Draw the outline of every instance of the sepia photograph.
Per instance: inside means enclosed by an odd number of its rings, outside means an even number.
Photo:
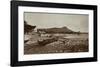
[[[98,6],[94,5],[74,4],[62,3],[40,2],[24,1],[11,1],[11,66],[19,66],[38,65],[59,64],[66,63],[73,63],[88,62],[92,62],[97,61],[97,7]]]
[[[59,53],[71,53],[88,52],[89,50],[89,27],[88,29],[89,25],[89,15],[87,14],[75,14],[67,13],[69,14],[65,13],[54,13],[38,12],[24,12],[24,53],[25,55],[34,54],[42,54]]]

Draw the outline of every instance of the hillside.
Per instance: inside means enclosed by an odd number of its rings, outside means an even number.
[[[49,28],[41,29],[37,29],[37,31],[39,31],[47,33],[73,33],[75,32],[66,27],[62,27],[60,28]]]

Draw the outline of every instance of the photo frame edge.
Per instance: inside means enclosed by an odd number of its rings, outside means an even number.
[[[18,47],[18,43],[17,45],[18,41],[18,34],[15,33],[17,29],[18,32],[18,6],[23,6],[21,5],[17,4],[21,2],[19,0],[16,4],[16,1],[11,1],[11,66],[17,66],[32,65],[37,65],[52,64],[56,64],[57,63],[57,64],[61,63],[65,63],[67,62],[63,62],[59,61],[61,62],[56,63],[58,62],[55,63],[56,62],[53,63],[54,60],[53,59],[49,60],[33,61],[27,61],[19,62],[18,59],[18,49],[15,47]],[[95,22],[94,28],[95,26],[94,31],[95,32],[96,32],[94,36],[95,40],[94,43],[95,41],[94,45],[95,49],[94,47],[94,57],[92,58],[88,57],[90,58],[79,58],[71,59],[68,61],[72,61],[67,63],[70,63],[83,62],[97,61],[97,6],[96,5],[92,5],[90,5],[95,7],[90,8],[94,11],[95,9],[94,15],[96,16],[92,19],[94,19],[94,24]],[[44,61],[44,63],[43,64],[39,63],[41,64],[37,63],[42,61],[43,62]],[[54,61],[59,60],[63,60],[65,59],[57,59]],[[81,59],[83,59],[83,61],[78,61]],[[64,60],[67,61],[69,60],[67,59]],[[22,1],[23,3],[25,2],[23,1]],[[38,2],[41,3],[43,2]],[[77,60],[76,62],[74,61]],[[16,34],[17,36],[15,36]],[[16,46],[15,45],[16,43]]]

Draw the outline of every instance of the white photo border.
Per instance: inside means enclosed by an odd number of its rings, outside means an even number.
[[[23,61],[38,60],[42,60],[57,59],[63,59],[67,58],[65,59],[74,58],[82,58],[89,57],[93,57],[93,52],[94,54],[93,50],[93,46],[94,48],[93,43],[94,43],[93,38],[94,40],[93,35],[93,30],[94,32],[93,27],[93,23],[94,19],[93,18],[93,10],[89,10],[81,9],[82,10],[78,9],[66,9],[56,8],[52,8],[38,7],[33,7],[19,6],[18,9],[18,33],[19,31],[18,36],[18,61]],[[62,13],[77,14],[88,14],[89,16],[89,52],[85,52],[73,53],[59,53],[55,54],[57,53],[53,54],[36,54],[28,55],[24,55],[24,42],[23,37],[24,39],[23,35],[24,37],[24,17],[23,19],[24,15],[23,16],[24,12],[40,12],[55,13]]]

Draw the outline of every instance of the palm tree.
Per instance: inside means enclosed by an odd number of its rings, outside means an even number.
[[[26,23],[28,22],[24,21],[24,34],[27,33],[28,33],[35,29],[36,27],[37,26],[33,26]]]

